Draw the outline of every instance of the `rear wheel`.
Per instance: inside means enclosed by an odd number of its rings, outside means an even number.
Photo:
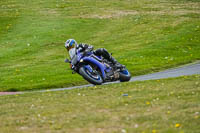
[[[130,80],[131,79],[131,75],[127,69],[123,69],[123,70],[119,72],[120,78],[119,77],[120,81],[121,82],[125,82]]]
[[[96,71],[95,73],[89,65],[86,66],[88,67],[84,66],[80,67],[79,72],[85,80],[86,80],[91,83],[95,85],[101,85],[103,82],[102,78],[98,72]]]

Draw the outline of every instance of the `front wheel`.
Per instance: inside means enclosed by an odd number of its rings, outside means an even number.
[[[123,69],[123,70],[119,72],[120,78],[119,76],[120,82],[125,82],[130,80],[131,79],[131,75],[127,69]]]
[[[95,85],[101,85],[103,82],[102,77],[96,72],[97,73],[93,72],[92,68],[88,65],[80,67],[79,71],[80,75],[82,75],[83,78],[89,82]]]

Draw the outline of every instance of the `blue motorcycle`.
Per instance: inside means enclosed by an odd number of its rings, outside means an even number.
[[[70,53],[71,60],[67,59],[65,61],[66,63],[70,63],[71,69],[74,71],[71,73],[78,73],[86,80],[91,83],[95,85],[101,85],[102,83],[115,81],[119,80],[122,82],[128,81],[131,79],[131,75],[125,66],[121,68],[117,68],[110,62],[102,57],[101,57],[94,55],[92,51],[82,52],[81,52],[78,50],[73,50],[75,51],[71,52]]]

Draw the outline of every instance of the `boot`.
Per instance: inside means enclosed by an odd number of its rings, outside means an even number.
[[[102,56],[109,61],[113,63],[113,65],[117,68],[121,68],[126,67],[122,65],[118,62],[117,61],[115,58],[113,58],[111,54],[109,54],[107,50],[103,48],[100,48],[96,50],[95,49],[94,54],[98,56]]]
[[[111,61],[116,68],[123,68],[125,66],[121,64],[116,60],[116,59],[111,56],[110,56],[109,60]]]

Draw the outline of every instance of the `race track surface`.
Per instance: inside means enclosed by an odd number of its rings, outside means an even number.
[[[130,80],[133,81],[139,81],[150,80],[161,79],[168,78],[177,77],[191,75],[200,74],[200,62],[198,62],[194,64],[190,64],[183,66],[171,69],[166,70],[164,71],[151,74],[145,75],[134,77]]]
[[[199,74],[200,74],[200,62],[195,62],[197,63],[185,65],[180,67],[175,67],[177,68],[170,69],[163,71],[151,74],[138,76],[134,77],[131,78],[130,82],[138,81],[151,80],[162,79],[166,78],[170,78],[184,76]],[[61,88],[53,89],[47,91],[55,91],[68,90],[78,88],[82,88],[94,86],[95,85],[89,84],[87,85],[77,86],[65,88]],[[118,81],[114,82],[104,83],[106,84],[121,83]],[[40,92],[44,92],[48,90],[42,90],[43,91],[37,91]]]
[[[131,78],[130,82],[139,81],[152,80],[161,79],[177,77],[184,76],[199,74],[200,74],[200,62],[195,62],[197,63],[190,64],[175,68],[151,74],[144,75],[133,77]],[[19,94],[28,93],[39,92],[54,91],[69,90],[71,89],[82,88],[94,86],[95,85],[89,84],[87,85],[77,86],[65,88],[61,88],[46,90],[37,91],[21,92],[0,92],[0,95],[8,95]],[[119,81],[118,80],[117,82],[114,82],[104,83],[107,84],[119,83]]]

